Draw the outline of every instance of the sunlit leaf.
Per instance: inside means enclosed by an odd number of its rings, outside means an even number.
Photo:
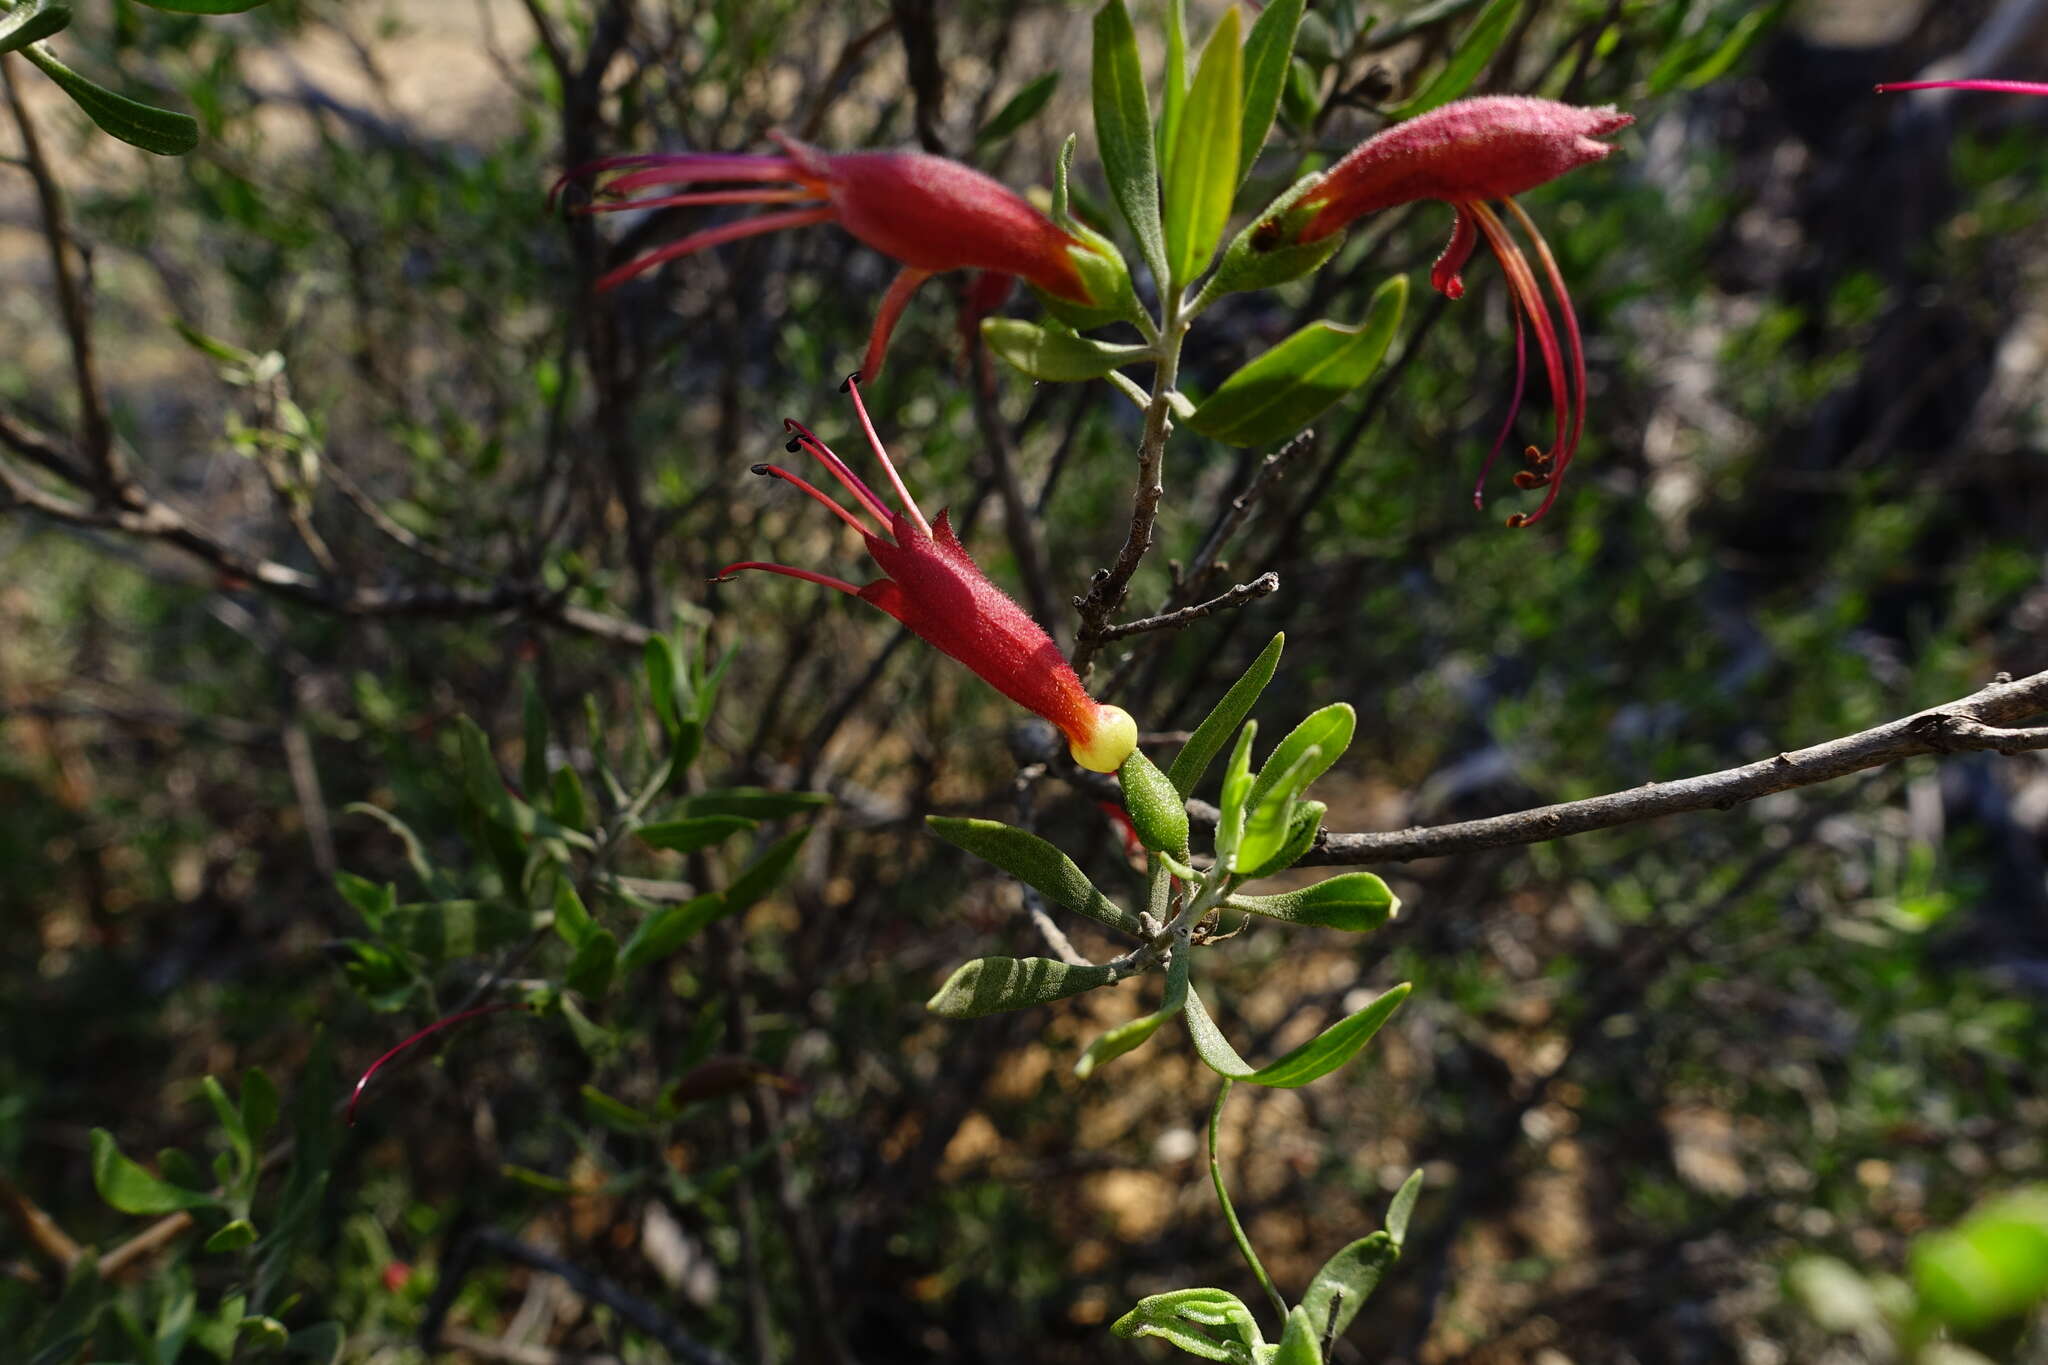
[[[1146,263],[1160,280],[1167,278],[1165,240],[1161,221],[1157,167],[1149,104],[1144,87],[1135,33],[1123,0],[1108,0],[1093,20],[1092,96],[1098,146],[1111,194],[1138,241]]]
[[[93,1128],[89,1137],[92,1175],[96,1190],[105,1202],[121,1212],[140,1215],[154,1215],[212,1206],[218,1202],[213,1196],[177,1186],[159,1178],[123,1155],[111,1134],[104,1129]]]
[[[1220,1289],[1203,1287],[1178,1290],[1146,1297],[1111,1326],[1112,1335],[1122,1339],[1156,1337],[1198,1358],[1238,1365],[1252,1365],[1265,1345],[1250,1311],[1236,1296]]]
[[[1405,999],[1412,986],[1404,982],[1388,991],[1362,1010],[1338,1022],[1313,1039],[1260,1069],[1246,1063],[1215,1025],[1197,991],[1189,990],[1184,1011],[1199,1057],[1217,1074],[1259,1085],[1290,1089],[1312,1082],[1342,1066],[1366,1044]]]
[[[1189,822],[1184,799],[1171,782],[1140,750],[1134,749],[1119,770],[1125,808],[1143,846],[1156,851],[1184,854],[1189,842]]]
[[[31,43],[40,41],[60,32],[68,26],[72,17],[70,6],[60,0],[30,0],[5,14],[0,14],[0,54],[20,49]]]
[[[1397,275],[1374,292],[1366,319],[1354,328],[1323,319],[1309,324],[1232,374],[1200,405],[1188,423],[1197,431],[1236,446],[1276,443],[1299,432],[1324,411],[1364,383],[1380,365],[1398,327],[1407,300],[1407,278]]]
[[[1193,279],[1211,258],[1227,221],[1236,190],[1239,141],[1242,129],[1242,50],[1240,46],[1238,9],[1226,8],[1205,47],[1184,107],[1165,169],[1165,230],[1170,278],[1177,287]]]
[[[1043,958],[1016,958],[997,956],[972,960],[959,968],[927,1003],[926,1009],[945,1018],[967,1019],[1054,1002],[1110,983],[1115,973],[1108,966],[1078,966]]]
[[[1275,636],[1199,725],[1177,755],[1167,773],[1172,784],[1183,797],[1190,795],[1210,763],[1248,713],[1274,674],[1286,639],[1283,633]]]
[[[1230,896],[1225,903],[1231,908],[1269,918],[1354,932],[1365,932],[1378,928],[1397,912],[1400,903],[1382,879],[1372,873],[1356,872],[1336,876],[1314,885],[1278,895],[1256,896],[1239,894]]]
[[[987,318],[980,323],[982,337],[995,355],[1029,377],[1048,382],[1078,382],[1098,378],[1124,365],[1152,358],[1152,348],[1139,344],[1110,343],[1031,323],[1023,319]]]
[[[996,821],[934,816],[927,816],[926,823],[935,834],[1006,871],[1059,906],[1135,936],[1141,929],[1136,917],[1104,895],[1063,851],[1036,835]]]

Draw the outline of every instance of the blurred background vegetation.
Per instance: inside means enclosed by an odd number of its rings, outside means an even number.
[[[1087,7],[1060,3],[767,0],[290,0],[207,21],[87,0],[58,46],[103,82],[200,117],[197,152],[156,160],[102,136],[17,62],[15,83],[68,198],[114,441],[144,485],[212,539],[328,587],[283,592],[169,537],[0,512],[0,1173],[77,1241],[106,1251],[147,1226],[95,1194],[87,1133],[105,1127],[130,1154],[222,1145],[199,1079],[259,1068],[315,1116],[295,1160],[318,1175],[266,1308],[291,1328],[338,1321],[348,1361],[664,1359],[634,1301],[735,1360],[1148,1360],[1103,1331],[1140,1294],[1197,1280],[1253,1295],[1202,1179],[1197,1133],[1214,1087],[1176,1031],[1080,1085],[1073,1057],[1133,994],[963,1025],[929,1020],[920,1002],[966,956],[1040,951],[1015,889],[921,831],[928,810],[1015,816],[1012,757],[1043,744],[993,693],[861,606],[785,580],[703,581],[736,558],[855,573],[856,552],[824,516],[746,471],[779,448],[784,415],[857,445],[839,395],[893,266],[831,227],[744,241],[594,298],[590,280],[683,222],[562,219],[543,202],[563,166],[619,151],[759,148],[777,126],[834,148],[922,142],[1030,186],[1087,118]],[[1481,260],[1459,305],[1420,294],[1383,379],[1332,412],[1228,554],[1230,582],[1279,571],[1279,594],[1097,666],[1096,688],[1162,733],[1195,720],[1277,628],[1290,648],[1260,715],[1351,701],[1360,740],[1318,788],[1339,831],[1480,815],[1712,769],[1846,733],[2048,664],[2048,455],[2038,405],[2048,352],[2048,104],[1871,96],[2034,7],[1981,0],[1531,0],[1477,88],[1624,106],[1623,153],[1526,197],[1572,281],[1593,368],[1590,434],[1557,513],[1522,533],[1470,508],[1470,479],[1509,397],[1512,332],[1497,268]],[[1246,1223],[1284,1286],[1371,1226],[1409,1169],[1428,1173],[1406,1259],[1334,1358],[1442,1362],[1862,1361],[1785,1302],[1780,1276],[1800,1251],[1897,1268],[1912,1237],[2047,1167],[2048,763],[1971,754],[1638,829],[1387,869],[1406,911],[1367,940],[1254,930],[1234,945],[1210,1000],[1248,1056],[1301,1042],[1357,993],[1412,979],[1416,993],[1362,1062],[1307,1090],[1239,1093],[1224,1141]],[[456,717],[474,716],[515,773],[529,693],[585,782],[648,721],[638,646],[649,628],[736,651],[701,765],[709,780],[831,792],[785,889],[614,992],[592,1031],[504,1013],[379,1076],[353,1129],[332,1115],[341,1082],[435,1015],[420,995],[355,989],[342,968],[364,919],[334,880],[343,869],[422,897],[401,841],[352,802],[399,814],[472,899],[504,895],[465,830]],[[869,402],[926,507],[949,503],[985,567],[1070,633],[1069,599],[1122,540],[1136,419],[1105,387],[1033,388],[1006,371],[980,404],[949,277],[916,300]],[[1272,190],[1353,145],[1442,62],[1472,3],[1314,4],[1331,38],[1257,175]],[[0,119],[0,414],[60,442],[82,422],[38,196]],[[1278,293],[1232,296],[1194,332],[1184,371],[1198,390],[1310,316],[1354,317],[1384,277],[1426,270],[1450,226],[1440,205],[1370,223],[1321,274]],[[246,1265],[187,1234],[124,1266],[91,1359],[141,1356],[115,1324],[240,1292]],[[1180,433],[1169,450],[1164,544],[1134,594],[1149,607],[1260,456]],[[0,1223],[0,1337],[42,1320],[62,1280],[17,1225]],[[1123,858],[1094,801],[1052,780],[1026,798],[1107,887]],[[657,1107],[663,1089],[706,1052],[750,1054],[794,1087]],[[540,970],[509,949],[454,941],[417,955],[444,1008],[490,977]],[[977,137],[1012,94],[1050,72],[1058,85],[1021,128]],[[2048,40],[2022,35],[1991,75],[2048,73]],[[701,881],[700,864],[643,850],[636,875]],[[1005,493],[1036,513],[1036,544],[1003,516]]]

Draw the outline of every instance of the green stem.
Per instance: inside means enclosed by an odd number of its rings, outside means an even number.
[[[1218,1137],[1221,1113],[1234,1084],[1230,1078],[1224,1077],[1209,1121],[1209,1164],[1212,1181],[1229,1228],[1241,1255],[1266,1293],[1284,1324],[1289,1308],[1258,1257],[1238,1217],[1227,1191],[1218,1156]]]

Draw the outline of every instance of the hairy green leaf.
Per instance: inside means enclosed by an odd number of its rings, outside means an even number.
[[[1262,766],[1252,788],[1250,803],[1256,807],[1276,786],[1293,782],[1299,760],[1312,749],[1319,751],[1294,790],[1299,791],[1324,773],[1348,748],[1355,732],[1357,714],[1348,703],[1333,703],[1317,710],[1303,720],[1278,744]]]
[[[1184,799],[1171,782],[1140,750],[1134,749],[1119,770],[1125,808],[1143,846],[1149,849],[1185,856],[1189,839],[1189,822]]]
[[[1387,1272],[1400,1257],[1400,1241],[1384,1229],[1358,1240],[1341,1249],[1319,1269],[1301,1301],[1301,1307],[1315,1324],[1328,1324],[1328,1337],[1333,1341],[1341,1337]]]
[[[1236,191],[1239,144],[1242,128],[1242,55],[1237,8],[1226,7],[1205,47],[1180,118],[1165,170],[1165,229],[1171,282],[1176,288],[1192,280],[1211,259],[1226,223]]]
[[[1269,896],[1231,895],[1225,903],[1231,908],[1279,920],[1364,933],[1379,927],[1398,912],[1400,902],[1379,876],[1370,873],[1358,872],[1339,875],[1300,890]]]
[[[1157,1337],[1187,1353],[1203,1359],[1240,1365],[1254,1365],[1266,1346],[1249,1309],[1234,1295],[1221,1289],[1198,1287],[1147,1296],[1111,1326],[1112,1335],[1122,1339]]]
[[[1168,776],[1176,790],[1184,797],[1189,796],[1215,756],[1248,713],[1274,674],[1284,645],[1285,635],[1277,633],[1244,673],[1197,727],[1168,770]]]
[[[927,816],[926,823],[935,834],[1006,871],[1059,906],[1131,935],[1142,932],[1136,917],[1101,893],[1064,852],[1036,835],[997,821],[934,816]]]
[[[1114,974],[1108,966],[1074,966],[1051,959],[992,956],[973,960],[961,966],[926,1004],[927,1010],[946,1018],[967,1019],[1054,1002],[1110,983]]]
[[[980,323],[982,337],[996,356],[1029,377],[1046,382],[1079,382],[1101,377],[1124,365],[1150,359],[1154,353],[1147,345],[1104,342],[1017,319],[991,317]]]
[[[1074,1067],[1075,1076],[1084,1080],[1102,1065],[1133,1050],[1144,1043],[1167,1021],[1182,1010],[1188,989],[1188,966],[1191,950],[1184,941],[1176,947],[1168,966],[1165,989],[1160,1006],[1156,1011],[1112,1028],[1090,1044]]]
[[[1323,319],[1309,324],[1230,375],[1188,420],[1194,430],[1234,445],[1262,445],[1289,438],[1367,380],[1383,360],[1404,312],[1408,288],[1405,276],[1395,276],[1374,292],[1366,319],[1354,328]]]
[[[17,50],[52,36],[69,26],[72,16],[69,5],[61,0],[29,0],[4,14],[0,14],[0,54]]]
[[[1303,1306],[1297,1305],[1287,1316],[1284,1334],[1271,1359],[1271,1365],[1324,1365],[1318,1329],[1312,1322],[1310,1316]]]
[[[1252,25],[1244,44],[1245,90],[1239,151],[1238,182],[1248,176],[1270,131],[1288,79],[1297,30],[1304,12],[1304,0],[1272,0]]]
[[[1098,145],[1112,196],[1137,239],[1146,262],[1159,280],[1167,279],[1166,249],[1160,213],[1158,177],[1149,104],[1143,84],[1135,33],[1123,0],[1107,0],[1093,20],[1092,97]]]
[[[1218,1075],[1280,1089],[1303,1086],[1339,1068],[1365,1045],[1409,994],[1410,983],[1401,983],[1360,1011],[1338,1022],[1313,1039],[1262,1068],[1251,1068],[1224,1038],[1195,990],[1189,990],[1184,1011],[1198,1055]]]

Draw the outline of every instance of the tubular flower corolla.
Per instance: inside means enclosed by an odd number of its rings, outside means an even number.
[[[1018,194],[968,165],[913,150],[829,154],[775,132],[781,155],[698,154],[617,156],[569,171],[563,181],[620,170],[581,211],[593,213],[736,204],[784,205],[788,207],[703,229],[635,257],[599,278],[602,291],[675,259],[740,238],[835,220],[854,237],[904,265],[884,295],[862,367],[869,376],[879,373],[890,333],[915,290],[933,274],[965,268],[1026,280],[1052,299],[1085,308],[1115,306],[1111,278],[1123,268],[1103,246],[1062,229]],[[639,190],[706,184],[737,186],[633,197]],[[985,299],[991,294],[984,280],[976,295]]]
[[[1516,475],[1518,487],[1548,489],[1536,513],[1509,517],[1510,526],[1528,525],[1548,512],[1581,437],[1586,407],[1586,370],[1579,326],[1560,272],[1546,242],[1513,196],[1608,155],[1614,147],[1596,140],[1631,124],[1633,117],[1610,107],[1585,108],[1534,97],[1486,96],[1456,101],[1385,130],[1355,148],[1287,206],[1282,217],[1263,226],[1259,244],[1265,249],[1310,243],[1344,230],[1365,214],[1424,199],[1446,202],[1455,210],[1451,239],[1431,271],[1432,286],[1453,301],[1465,292],[1461,273],[1483,235],[1506,274],[1515,313],[1517,373],[1509,413],[1480,472],[1474,505],[1482,505],[1486,474],[1511,432],[1526,385],[1526,332],[1534,331],[1557,414],[1554,438],[1548,450],[1528,449],[1529,468]],[[1563,323],[1562,336],[1529,261],[1490,202],[1501,200],[1535,250]]]
[[[1045,718],[1065,734],[1076,763],[1095,772],[1115,772],[1136,747],[1137,727],[1128,712],[1092,699],[1047,633],[1014,601],[988,580],[965,552],[942,510],[935,523],[927,522],[879,440],[861,400],[857,374],[846,381],[863,430],[903,510],[894,512],[847,464],[801,424],[788,419],[789,451],[809,453],[834,477],[876,527],[795,473],[774,464],[755,465],[754,472],[788,481],[858,531],[885,576],[863,587],[812,571],[774,563],[740,562],[725,566],[714,581],[723,581],[740,570],[759,570],[801,579],[859,598],[883,610],[927,642],[969,668],[1010,699]]]

